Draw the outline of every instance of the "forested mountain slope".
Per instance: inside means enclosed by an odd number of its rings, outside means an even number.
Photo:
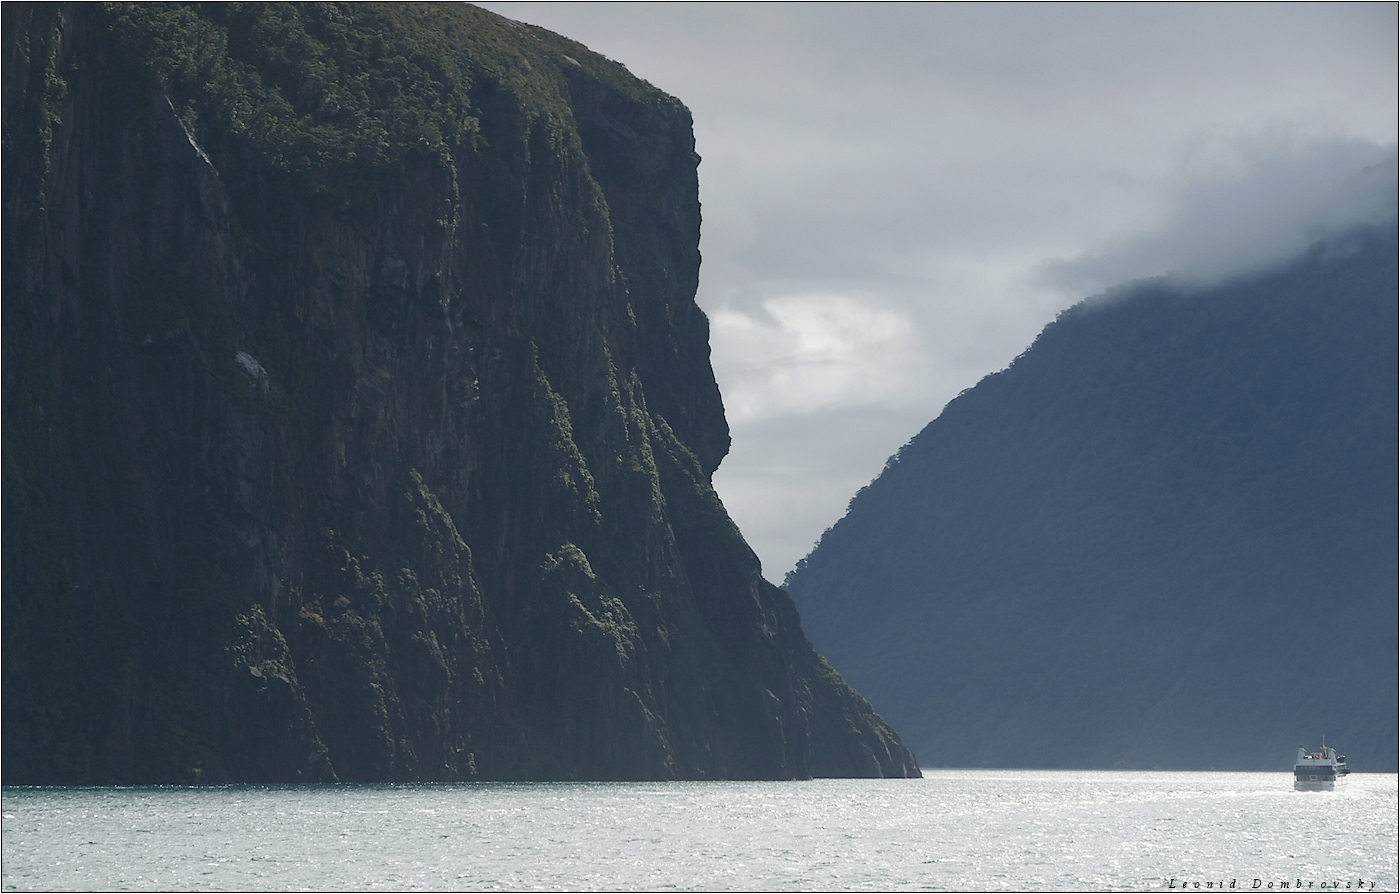
[[[697,162],[689,112],[680,103],[574,42],[459,4],[4,4],[3,421],[3,773],[6,784],[362,780],[700,778],[918,774],[900,740],[809,646],[788,596],[769,584],[709,483],[730,442],[709,359],[707,320],[694,301],[700,260]]]
[[[1283,769],[1298,745],[1328,738],[1361,770],[1395,771],[1397,715],[1397,234],[1391,229],[1332,242],[1283,269],[1207,288],[1183,289],[1161,281],[1136,284],[1066,310],[1013,364],[962,394],[902,449],[789,577],[788,586],[815,646],[896,725],[927,766]]]

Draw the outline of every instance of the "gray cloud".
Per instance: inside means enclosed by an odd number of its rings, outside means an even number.
[[[1172,212],[1160,228],[1109,242],[1076,259],[1051,261],[1044,270],[1048,279],[1066,289],[1087,295],[1129,279],[1161,274],[1191,283],[1204,283],[1267,268],[1299,254],[1314,244],[1343,236],[1351,229],[1396,220],[1397,160],[1396,146],[1382,147],[1358,140],[1331,140],[1298,145],[1261,141],[1245,155],[1245,170],[1195,177],[1181,186]]]
[[[773,579],[780,579],[892,454],[959,392],[1011,361],[1061,309],[1114,283],[1167,271],[1203,278],[1278,261],[1316,235],[1383,215],[1395,192],[1397,17],[1395,4],[1040,4],[486,3],[488,9],[568,35],[684,100],[695,117],[703,215],[700,302],[712,320],[713,361],[733,430],[734,448],[716,476],[716,487]]]

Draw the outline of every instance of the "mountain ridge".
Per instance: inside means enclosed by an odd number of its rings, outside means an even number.
[[[815,645],[913,742],[925,766],[979,766],[1270,769],[1287,763],[1298,741],[1325,734],[1367,769],[1394,770],[1395,618],[1395,231],[1363,230],[1282,268],[1189,290],[1165,281],[1145,282],[1066,310],[1012,365],[963,393],[896,455],[786,581]]]

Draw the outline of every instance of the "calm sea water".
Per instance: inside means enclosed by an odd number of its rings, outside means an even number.
[[[173,788],[11,788],[3,790],[3,889],[7,890],[579,890],[1211,890],[1278,891],[1284,887],[1397,890],[1397,776],[1355,773],[1338,792],[1294,793],[1289,773],[1182,773],[989,771],[934,771],[921,780],[742,783],[549,784]]]

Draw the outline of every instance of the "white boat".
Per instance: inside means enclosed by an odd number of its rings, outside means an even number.
[[[1294,770],[1295,790],[1333,790],[1349,773],[1345,755],[1338,754],[1336,750],[1326,745],[1324,737],[1322,749],[1316,752],[1309,752],[1303,746],[1299,747]]]

